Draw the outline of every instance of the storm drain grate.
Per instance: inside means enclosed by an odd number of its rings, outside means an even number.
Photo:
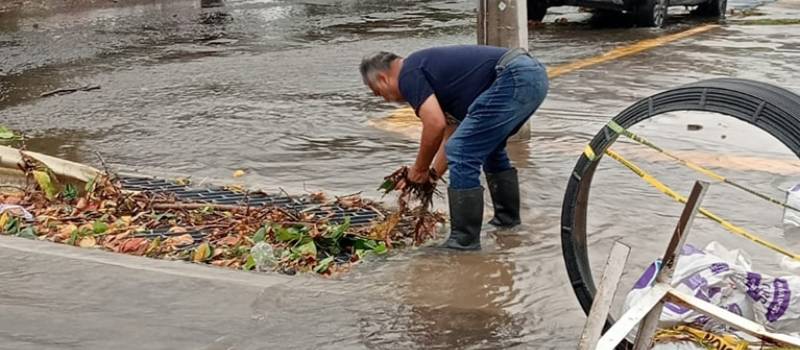
[[[333,205],[326,205],[308,196],[292,197],[261,192],[251,192],[247,194],[217,186],[201,187],[194,187],[163,179],[156,178],[124,176],[121,180],[122,186],[125,190],[144,191],[169,195],[174,195],[177,200],[189,203],[208,203],[220,205],[261,206],[286,208],[293,211],[311,214],[320,218],[326,218],[333,223],[341,223],[349,217],[352,226],[363,226],[367,225],[384,215],[378,211],[365,208],[345,208]],[[208,233],[201,231],[195,231],[175,233],[165,229],[155,229],[139,233],[135,236],[153,238],[159,237],[164,238],[177,235],[190,234],[196,242],[201,242]]]

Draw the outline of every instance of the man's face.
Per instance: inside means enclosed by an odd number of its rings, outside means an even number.
[[[368,86],[372,91],[375,96],[383,97],[386,102],[405,102],[399,91],[396,80],[391,76],[389,72],[381,72],[376,77]]]

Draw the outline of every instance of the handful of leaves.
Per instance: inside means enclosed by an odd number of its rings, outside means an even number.
[[[399,205],[402,210],[407,208],[409,200],[418,200],[423,208],[432,208],[433,196],[441,193],[437,189],[438,176],[434,170],[430,168],[429,180],[425,183],[416,183],[409,180],[408,175],[409,169],[406,165],[389,175],[385,177],[383,182],[379,189],[384,191],[384,195],[396,190],[399,183],[404,182],[405,186],[400,190]]]
[[[385,178],[379,189],[383,191],[384,195],[399,189],[397,185],[404,181],[405,185],[399,190],[398,203],[398,211],[394,214],[398,217],[393,221],[398,222],[400,216],[411,216],[414,220],[414,227],[413,236],[415,244],[420,244],[436,236],[436,224],[445,222],[443,214],[436,212],[431,212],[434,195],[438,195],[442,194],[437,190],[438,177],[435,171],[431,168],[428,182],[422,183],[415,183],[408,178],[409,167],[403,166]],[[419,205],[413,208],[409,208],[410,201],[418,201]]]

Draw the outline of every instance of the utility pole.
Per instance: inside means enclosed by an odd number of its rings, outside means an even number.
[[[488,45],[512,48],[521,48],[528,49],[527,4],[527,0],[479,0],[478,13],[478,17],[477,40],[479,45]],[[530,138],[530,123],[528,122],[522,127],[518,133],[511,138],[513,140],[526,140]]]

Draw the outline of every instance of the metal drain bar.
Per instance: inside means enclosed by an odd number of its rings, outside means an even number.
[[[245,194],[222,187],[212,186],[202,188],[179,184],[173,181],[163,179],[144,177],[124,176],[120,179],[123,189],[135,191],[145,191],[168,195],[174,195],[177,200],[189,203],[207,203],[220,205],[261,206],[284,208],[293,212],[312,215],[316,218],[325,218],[332,223],[341,224],[349,217],[352,226],[364,226],[382,217],[383,213],[368,208],[345,208],[333,205],[326,205],[308,196],[291,197],[287,195],[274,195],[258,191]],[[164,228],[149,230],[135,235],[141,237],[154,238],[159,237],[164,238],[179,235],[190,234],[196,243],[200,242],[209,234],[201,230],[176,233]]]

